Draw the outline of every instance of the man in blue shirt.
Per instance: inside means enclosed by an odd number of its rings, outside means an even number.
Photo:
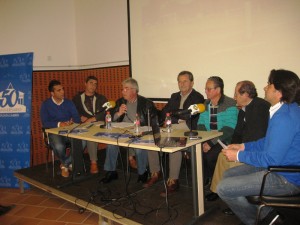
[[[222,150],[226,158],[230,161],[238,161],[246,164],[229,169],[225,172],[222,180],[217,187],[217,192],[222,199],[241,220],[245,224],[250,225],[254,224],[257,210],[257,206],[248,203],[246,196],[259,194],[263,175],[269,166],[300,166],[300,109],[298,104],[300,103],[300,82],[299,78],[295,73],[285,70],[272,70],[269,76],[267,85],[264,89],[265,93],[265,99],[271,104],[270,113],[270,117],[266,135],[265,137],[257,141],[240,144],[233,144]],[[270,195],[291,195],[300,193],[300,175],[296,173],[272,173],[266,181],[265,186],[265,194]],[[268,211],[262,211],[263,216],[267,215]]]
[[[80,118],[75,106],[72,101],[64,98],[64,89],[59,80],[51,80],[49,84],[48,89],[52,96],[46,100],[42,103],[40,113],[43,128],[51,128],[68,126],[74,123],[80,123]],[[66,147],[69,141],[67,137],[62,136],[53,134],[49,134],[50,145],[52,146],[55,155],[60,159],[61,163],[62,177],[69,177],[69,168],[71,164],[71,156],[66,154]]]

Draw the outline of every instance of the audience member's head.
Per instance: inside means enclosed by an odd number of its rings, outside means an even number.
[[[270,73],[268,80],[268,86],[270,85],[274,85],[274,88],[281,93],[282,96],[280,100],[281,102],[290,103],[297,102],[299,105],[300,101],[300,84],[299,77],[294,72],[286,70],[281,69],[279,70],[272,70]]]

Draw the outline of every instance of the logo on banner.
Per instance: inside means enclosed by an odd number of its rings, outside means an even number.
[[[6,90],[2,91],[0,91],[0,113],[26,113],[26,107],[24,103],[24,93],[20,91],[14,89],[12,83],[9,83],[9,84]]]

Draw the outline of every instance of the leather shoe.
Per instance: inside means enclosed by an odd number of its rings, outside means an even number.
[[[170,195],[178,191],[179,187],[179,183],[178,179],[171,179],[169,178],[167,182],[167,191],[168,195]],[[161,192],[160,195],[162,197],[166,197],[166,190],[165,190]]]
[[[146,188],[150,187],[154,184],[160,179],[161,175],[160,170],[159,172],[155,172],[151,173],[151,176],[148,180],[143,186],[145,188]]]
[[[221,211],[226,215],[232,216],[235,215],[233,211],[229,208],[227,208]]]
[[[138,178],[137,182],[140,183],[145,183],[148,179],[148,171],[146,170],[143,174],[139,175]]]
[[[112,181],[113,180],[119,179],[118,178],[118,173],[115,171],[108,171],[107,173],[106,171],[105,177],[100,180],[100,183],[108,183]]]
[[[214,201],[218,199],[219,198],[218,194],[217,194],[213,192],[210,193],[205,196],[205,199],[208,201]]]

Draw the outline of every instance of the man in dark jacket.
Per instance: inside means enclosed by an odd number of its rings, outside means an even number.
[[[152,101],[149,100],[142,96],[138,95],[139,89],[137,81],[131,78],[128,78],[121,83],[123,87],[122,92],[123,97],[117,100],[115,108],[111,112],[112,117],[113,121],[118,122],[125,122],[134,123],[135,118],[137,113],[140,118],[140,126],[146,126],[148,119],[148,115],[152,117],[156,116],[156,109]],[[116,171],[116,166],[119,149],[119,147],[115,145],[108,145],[106,151],[106,157],[105,161],[104,168],[107,172],[104,178],[100,179],[102,183],[107,183],[119,177]],[[137,168],[139,176],[137,181],[143,183],[147,181],[148,175],[147,168],[148,162],[147,151],[139,149],[134,149],[136,160],[137,158]]]
[[[195,130],[197,127],[197,122],[199,118],[199,114],[194,115],[192,116],[189,114],[176,115],[175,111],[176,112],[187,109],[194,104],[199,104],[204,102],[204,98],[203,95],[193,89],[194,81],[193,74],[188,71],[182,71],[177,75],[178,86],[180,91],[172,94],[170,99],[162,111],[162,122],[164,120],[166,113],[171,113],[172,127],[176,129],[183,129],[188,130],[191,128]],[[169,168],[170,166],[169,178],[167,182],[167,186],[168,194],[171,194],[175,192],[179,189],[179,184],[178,179],[181,165],[182,157],[182,152],[178,151],[169,155]],[[152,151],[148,151],[149,165],[150,167],[151,177],[148,181],[143,187],[149,187],[158,181],[161,173],[160,172],[159,157],[157,152]],[[163,197],[165,196],[165,190],[159,194]]]
[[[99,80],[94,76],[90,76],[86,78],[85,85],[85,91],[81,92],[74,96],[73,101],[76,107],[81,119],[81,123],[89,123],[97,121],[104,121],[105,115],[105,108],[102,107],[103,104],[107,102],[106,97],[100,94],[96,93],[97,85]],[[98,143],[89,141],[85,141],[83,142],[87,147],[90,158],[91,164],[90,168],[90,172],[94,174],[98,172],[97,157],[97,153]]]

